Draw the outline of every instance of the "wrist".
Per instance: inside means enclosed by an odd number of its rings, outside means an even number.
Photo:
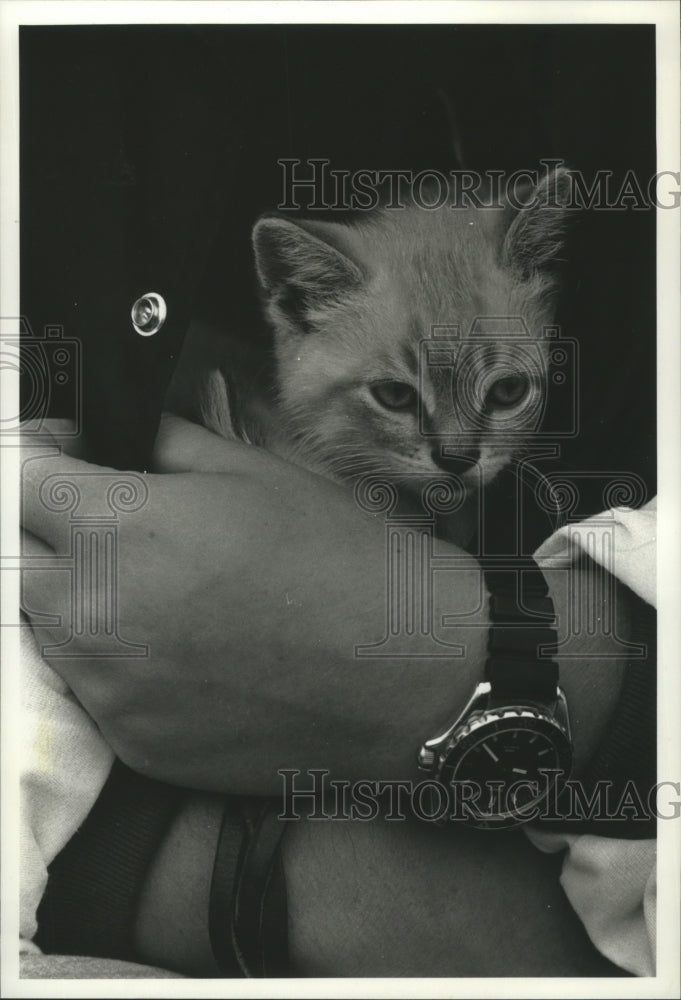
[[[638,736],[633,753],[642,756],[641,737],[649,739],[651,694],[650,673],[625,666],[630,656],[641,651],[633,644],[631,595],[600,567],[589,561],[541,574],[531,559],[521,571],[494,563],[485,573],[485,584],[491,591],[486,669],[476,677],[477,687],[465,707],[437,734],[422,742],[418,766],[462,796],[479,790],[474,825],[502,825],[525,821],[551,791],[542,787],[539,775],[578,779],[585,788],[605,777],[619,787],[628,775],[654,779],[654,766],[637,767],[631,752],[625,754],[625,768],[616,765],[627,737],[617,719],[621,715],[633,718]],[[545,656],[550,647],[555,650],[553,661]],[[543,628],[532,619],[543,615]],[[508,799],[502,799],[504,789],[508,789]],[[562,692],[567,694],[568,714]]]
[[[618,659],[601,658],[574,660],[565,667],[573,697],[573,711],[580,713],[581,736],[575,786],[558,805],[558,815],[541,823],[544,829],[631,839],[655,837],[657,762],[656,613],[654,608],[639,598],[625,586],[612,586],[611,647],[618,645]],[[593,574],[593,567],[586,567],[586,572]]]
[[[556,612],[560,681],[569,703],[574,751],[574,777],[578,778],[593,758],[614,714],[621,691],[626,664],[626,654],[622,644],[630,642],[632,609],[630,592],[590,559],[586,558],[566,569],[544,571]]]

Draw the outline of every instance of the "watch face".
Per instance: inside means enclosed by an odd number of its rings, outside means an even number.
[[[537,818],[541,813],[541,805],[550,794],[557,780],[569,777],[571,753],[569,741],[561,728],[549,718],[513,710],[506,712],[483,714],[478,720],[469,721],[462,735],[455,734],[442,766],[439,779],[451,786],[453,804],[461,819],[468,819],[473,825],[510,826]]]

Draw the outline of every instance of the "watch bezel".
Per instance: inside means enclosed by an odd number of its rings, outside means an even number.
[[[530,802],[514,808],[479,814],[468,804],[466,820],[470,825],[481,828],[497,828],[522,824],[537,818],[537,809],[547,800],[558,782],[562,783],[569,778],[572,768],[572,748],[567,717],[564,725],[551,711],[538,706],[528,704],[524,705],[504,705],[478,710],[467,716],[451,733],[442,746],[433,767],[435,777],[444,785],[451,788],[457,783],[456,768],[461,766],[468,752],[492,735],[515,730],[540,734],[549,740],[556,754],[551,767],[546,767],[547,777],[542,793]],[[467,778],[469,783],[475,779]]]

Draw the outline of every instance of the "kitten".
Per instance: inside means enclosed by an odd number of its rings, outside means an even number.
[[[556,285],[550,266],[561,250],[568,176],[562,168],[546,178],[522,200],[537,205],[526,209],[424,209],[413,204],[401,210],[381,209],[351,223],[262,217],[255,225],[252,238],[264,312],[273,333],[276,392],[269,402],[266,392],[248,396],[216,374],[203,389],[203,423],[225,436],[243,436],[336,481],[351,481],[373,472],[415,490],[433,477],[454,476],[468,494],[487,484],[522,451],[544,406],[547,388],[543,327],[552,321],[552,300]],[[460,329],[445,366],[424,366],[420,345],[439,325]],[[523,317],[533,349],[514,345],[506,317]],[[493,329],[491,337],[474,326],[479,316]],[[241,427],[235,430],[234,411],[240,413]]]

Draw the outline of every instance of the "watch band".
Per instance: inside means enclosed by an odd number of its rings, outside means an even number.
[[[485,583],[490,595],[489,609],[488,654],[484,676],[491,686],[490,698],[494,702],[528,700],[532,702],[550,703],[556,700],[558,683],[558,664],[550,657],[556,648],[555,611],[544,576],[532,557],[526,556],[504,569],[494,562],[492,568],[483,567]]]
[[[478,548],[485,584],[490,596],[489,607],[488,658],[485,669],[485,680],[491,684],[491,702],[527,700],[547,704],[556,701],[559,673],[558,666],[551,656],[557,642],[554,607],[544,575],[529,551],[526,528],[521,522],[521,515],[528,499],[520,492],[525,485],[508,469],[482,498],[483,507],[479,527]]]

